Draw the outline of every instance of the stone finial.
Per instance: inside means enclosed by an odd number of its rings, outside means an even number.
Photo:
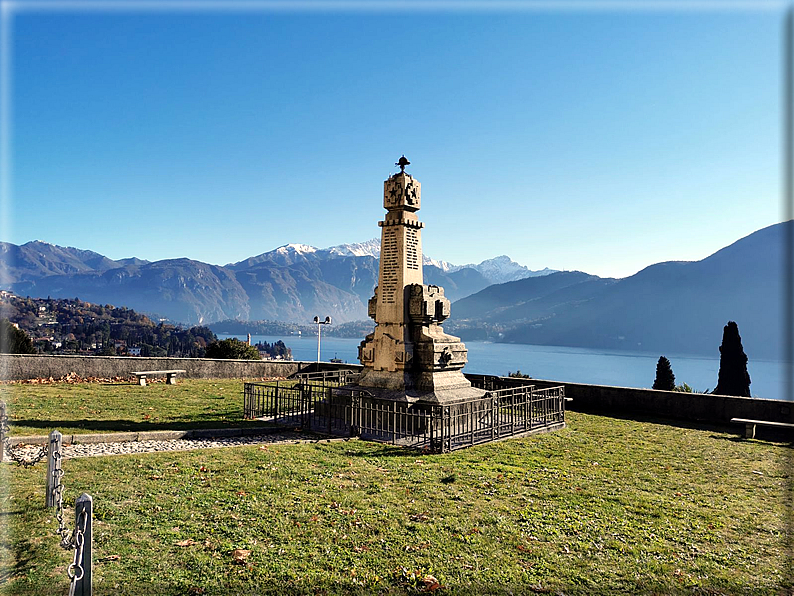
[[[411,163],[403,154],[400,159],[394,164],[400,167],[401,171],[401,173],[403,173],[405,169],[405,167]]]

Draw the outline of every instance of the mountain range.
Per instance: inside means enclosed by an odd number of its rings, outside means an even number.
[[[302,244],[289,244],[223,267],[185,258],[150,262],[134,258],[115,261],[93,251],[57,246],[38,240],[20,246],[0,242],[0,286],[18,294],[42,297],[78,297],[85,301],[123,305],[141,312],[188,324],[205,324],[228,319],[256,320],[307,321],[316,315],[331,316],[339,323],[367,318],[366,304],[377,284],[379,240],[320,249]],[[522,275],[546,274],[550,271],[533,272],[504,256],[478,264],[460,267],[425,257],[424,272],[426,283],[441,285],[452,300],[469,295],[486,287]]]
[[[794,233],[793,220],[764,228],[697,262],[661,262],[623,279],[604,278],[577,271],[531,271],[504,256],[463,267],[425,257],[424,282],[442,286],[453,303],[451,318],[445,324],[448,331],[468,339],[678,354],[717,355],[724,325],[731,319],[737,322],[749,357],[778,359],[782,356],[784,317],[783,251],[785,235]],[[293,243],[223,267],[185,258],[149,262],[133,258],[114,261],[98,253],[34,241],[20,246],[0,242],[0,286],[23,296],[78,298],[91,302],[124,306],[152,315],[188,324],[207,324],[228,319],[308,322],[315,316],[332,316],[336,323],[366,320],[366,304],[377,282],[379,242],[371,241],[322,249]]]
[[[581,272],[568,271],[491,286],[454,303],[449,326],[453,332],[463,337],[491,339],[508,342],[678,354],[699,354],[718,355],[724,326],[730,319],[737,322],[746,352],[750,358],[783,359],[785,308],[791,308],[784,296],[784,251],[786,234],[794,234],[794,221],[788,221],[759,230],[702,260],[693,262],[665,262],[652,265],[629,277],[621,279],[601,278]]]

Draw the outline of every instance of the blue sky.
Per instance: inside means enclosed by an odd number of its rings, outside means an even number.
[[[424,254],[460,264],[506,254],[531,268],[577,269],[604,276],[626,276],[660,260],[697,260],[754,231],[783,220],[781,154],[783,3],[730,10],[720,3],[622,9],[598,4],[512,4],[495,11],[481,4],[436,5],[436,10],[346,8],[334,3],[290,11],[254,3],[235,11],[150,3],[137,10],[107,10],[109,5],[23,2],[5,6],[9,167],[3,202],[3,239],[18,244],[35,239],[97,251],[112,258],[135,256],[151,260],[183,256],[216,264],[234,262],[291,242],[323,247],[379,237],[382,185],[403,152],[413,163],[408,169],[423,185]]]

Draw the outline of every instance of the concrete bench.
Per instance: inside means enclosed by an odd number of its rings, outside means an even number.
[[[770,427],[783,430],[789,430],[794,429],[794,424],[788,423],[777,422],[757,420],[738,418],[732,418],[730,423],[745,424],[744,438],[755,438],[756,426],[761,426]]]
[[[146,376],[160,376],[165,375],[167,384],[175,385],[176,383],[175,379],[178,374],[187,372],[185,370],[177,369],[172,370],[148,371],[140,371],[131,373],[138,377],[138,382],[140,386],[146,386]]]

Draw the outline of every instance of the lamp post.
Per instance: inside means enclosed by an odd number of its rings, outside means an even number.
[[[313,320],[318,326],[318,335],[317,358],[317,363],[320,364],[320,351],[321,329],[321,325],[327,324],[331,324],[331,317],[327,316],[324,321],[321,321],[318,316],[315,316]]]

